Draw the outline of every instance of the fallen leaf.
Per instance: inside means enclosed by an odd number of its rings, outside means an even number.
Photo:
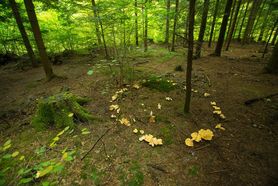
[[[210,97],[210,94],[208,93],[204,93],[204,97]]]
[[[136,82],[133,86],[133,88],[138,89],[140,88],[140,85],[137,83]]]
[[[214,102],[210,102],[210,103],[212,106],[216,106],[216,102],[212,101]]]
[[[213,111],[213,114],[221,115],[222,114],[221,110],[217,110]]]
[[[69,117],[73,117],[74,114],[73,113],[69,113],[68,116]]]
[[[144,134],[144,130],[140,130],[140,134]]]
[[[202,139],[207,140],[212,140],[213,135],[214,136],[213,132],[209,129],[203,130],[205,129],[200,129],[198,133],[201,137]]]
[[[118,94],[116,94],[112,96],[112,101],[114,101],[118,98]]]
[[[113,114],[109,117],[113,119],[116,118],[116,115]]]
[[[221,110],[221,108],[217,106],[213,106],[212,105],[213,109],[217,110]]]
[[[51,165],[47,167],[43,170],[37,172],[36,174],[36,178],[39,178],[44,176],[52,171],[53,167],[52,165]]]
[[[119,105],[110,105],[109,108],[110,112],[111,111],[119,109]]]
[[[87,75],[93,75],[93,71],[94,72],[91,68],[89,71],[88,69]]]
[[[137,134],[138,133],[138,129],[134,129],[133,132],[133,133]]]
[[[156,122],[155,118],[157,117],[152,115],[151,115],[149,119],[149,123],[155,123]]]
[[[225,130],[225,128],[221,126],[223,125],[221,124],[217,124],[215,127],[216,129]]]
[[[186,138],[185,141],[185,145],[192,147],[194,146],[193,141],[192,139],[188,138]]]
[[[119,120],[120,123],[127,126],[130,126],[130,123],[128,119],[127,118],[123,118]]]
[[[19,153],[18,151],[14,151],[16,152],[12,153],[12,155],[11,155],[13,158],[17,156]]]
[[[149,145],[153,147],[157,145],[163,145],[162,139],[158,139],[154,137],[154,136],[150,134],[148,134],[141,136],[139,139],[139,141],[144,141],[149,143]]]
[[[170,97],[169,97],[164,98],[168,101],[172,101],[173,99]]]
[[[197,141],[195,142],[200,142],[202,138],[201,137],[199,134],[200,133],[195,132],[191,134],[192,140]]]
[[[161,105],[162,104],[158,103],[157,107],[160,111],[161,109]]]

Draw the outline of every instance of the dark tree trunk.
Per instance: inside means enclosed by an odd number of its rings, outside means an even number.
[[[96,5],[95,0],[92,0],[92,4],[94,16],[95,22],[96,35],[97,37],[99,47],[100,46],[102,45],[101,36],[99,29],[99,21],[98,23],[99,18]]]
[[[32,47],[28,38],[28,36],[25,29],[19,12],[17,4],[15,1],[16,0],[9,0],[14,16],[17,23],[18,28],[20,32],[26,49],[32,65],[34,67],[38,66],[37,65],[34,53]]]
[[[266,25],[267,25],[268,17],[270,15],[271,9],[271,5],[269,5],[266,15],[263,20],[263,23],[261,27],[260,32],[258,39],[258,42],[261,42],[263,37]],[[273,0],[269,3],[272,4]]]
[[[170,7],[171,3],[170,2],[172,1],[168,0],[167,0],[166,11],[166,24],[165,39],[165,44],[167,44],[168,46],[169,42],[169,32],[170,18]]]
[[[242,41],[242,45],[247,44],[250,42],[251,38],[251,32],[253,28],[254,24],[257,14],[259,8],[262,2],[262,0],[255,0],[257,1],[253,1],[253,5],[252,5],[250,13],[246,27],[244,34],[243,40]]]
[[[185,113],[189,113],[190,109],[191,93],[191,83],[192,69],[193,51],[194,33],[194,24],[195,6],[195,1],[197,0],[190,0],[189,11],[189,19],[188,38],[188,45],[187,62],[186,81],[186,94],[184,110]]]
[[[238,41],[242,40],[241,39],[241,34],[243,27],[244,23],[248,10],[250,2],[250,0],[247,0],[247,3],[245,11],[243,16],[242,21],[240,25],[238,36]]]
[[[232,0],[233,2],[231,12],[229,18],[230,18],[228,22],[229,24],[228,28],[228,32],[227,33],[231,32],[230,31],[233,19],[234,11],[235,13],[236,0]]]
[[[33,0],[24,0],[24,2],[29,20],[34,36],[38,49],[41,60],[46,76],[46,78],[48,81],[52,79],[55,75],[54,75],[50,61],[47,55],[43,40],[42,38],[40,29],[36,15],[33,2],[31,1]]]
[[[139,36],[138,31],[138,10],[137,12],[138,5],[137,0],[135,0],[135,5],[134,3],[135,7],[135,38],[136,46],[139,46],[139,37],[138,34]]]
[[[220,31],[217,44],[215,50],[215,55],[217,56],[221,56],[221,51],[223,46],[225,35],[227,25],[231,9],[232,5],[232,0],[227,0],[227,2],[225,8],[223,19],[221,25]]]
[[[239,0],[238,3],[234,16],[233,20],[231,17],[232,21],[231,27],[228,33],[227,40],[226,52],[228,50],[232,39],[235,27],[237,21],[238,15],[240,8],[242,0]]]
[[[219,0],[216,0],[215,8],[214,12],[213,19],[212,23],[211,28],[209,39],[208,47],[211,47],[211,44],[213,36],[214,29],[217,16],[218,8],[219,4]]]
[[[277,27],[273,38],[271,42],[271,45],[275,45],[275,43],[277,38],[278,32],[278,27]]]
[[[271,58],[270,58],[266,67],[266,70],[270,73],[276,73],[277,75],[278,71],[278,41],[275,45],[274,49],[273,49]]]
[[[273,29],[272,27],[271,32],[265,45],[264,51],[262,57],[263,59],[264,57],[264,56],[267,51],[268,46],[271,38],[275,29],[276,28],[278,23],[278,19],[277,19],[274,24]]]
[[[209,7],[209,0],[205,0],[204,2],[204,6],[202,15],[202,19],[200,29],[197,43],[196,47],[195,56],[196,60],[198,58],[200,58],[201,54],[201,49],[202,45],[205,32],[207,20],[207,18]]]
[[[144,37],[144,52],[147,52],[148,48],[148,11],[147,13],[148,5],[148,0],[146,0],[145,3],[144,12],[145,22]]]
[[[176,0],[175,11],[175,15],[173,28],[172,43],[171,47],[171,51],[175,51],[175,42],[176,28],[177,23],[178,19],[178,14],[179,10],[178,12],[179,8],[179,0]]]

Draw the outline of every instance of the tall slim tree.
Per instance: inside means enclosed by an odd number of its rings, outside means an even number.
[[[268,46],[270,42],[272,36],[278,24],[278,19],[276,19],[276,20],[273,27],[272,28],[269,37],[268,35],[268,39],[265,45],[264,51],[262,57],[263,59],[267,51]]]
[[[134,6],[135,8],[135,38],[136,46],[139,46],[139,41],[138,26],[138,4],[137,0],[135,0]]]
[[[266,4],[267,0],[265,0],[262,2],[262,6],[261,4],[258,11],[258,15],[256,16],[257,18],[255,19],[253,28],[251,32],[250,37],[253,38],[253,35],[256,30],[257,32],[257,26],[260,21],[261,23],[260,19],[264,10],[264,8],[267,3]]]
[[[262,2],[262,0],[255,0],[257,1],[253,1],[253,2],[250,12],[248,20],[244,34],[244,36],[242,40],[242,44],[245,45],[243,44],[248,44],[250,42],[251,38],[251,34],[254,24],[257,14],[257,13]]]
[[[231,12],[229,17],[230,17],[228,24],[229,22],[228,31],[227,33],[231,32],[230,31],[233,19],[234,11],[235,13],[236,1],[238,0],[232,0],[233,2]]]
[[[227,0],[224,13],[223,19],[222,21],[220,30],[217,44],[215,50],[215,55],[217,56],[221,56],[221,51],[223,46],[225,35],[227,25],[230,14],[231,9],[233,1],[231,0]]]
[[[101,35],[99,29],[99,21],[98,23],[99,16],[98,16],[96,4],[94,0],[92,0],[92,5],[94,16],[94,20],[95,24],[96,34],[98,42],[98,45],[101,46],[102,44],[101,39]]]
[[[264,15],[263,24],[261,26],[259,35],[258,40],[258,42],[262,41],[262,40],[264,33],[268,20],[268,16],[270,15],[271,9],[271,5],[273,1],[274,0],[271,0],[270,4],[269,4],[265,17]]]
[[[211,26],[211,29],[209,39],[208,47],[212,47],[211,46],[213,35],[215,24],[218,12],[219,2],[219,0],[216,0],[214,12],[213,18]]]
[[[32,1],[33,0],[24,0],[24,2],[29,20],[34,36],[38,49],[42,64],[46,75],[46,79],[49,80],[50,80],[55,76],[52,69],[51,63],[47,55],[44,43],[42,37],[40,29],[36,15],[34,5]]]
[[[238,34],[238,36],[237,40],[240,41],[241,39],[241,34],[244,24],[247,13],[249,8],[250,0],[247,0],[247,3],[244,13],[240,26]]]
[[[196,60],[198,58],[200,58],[201,54],[201,49],[202,45],[205,32],[207,20],[207,18],[209,7],[209,2],[210,2],[209,0],[205,0],[204,2],[204,6],[202,15],[202,19],[200,28],[199,35],[196,47],[195,56]]]
[[[13,13],[14,16],[17,23],[18,28],[22,37],[23,41],[32,65],[34,67],[38,66],[37,65],[34,53],[32,47],[28,38],[28,36],[25,29],[19,12],[17,2],[16,4],[15,0],[9,0],[9,2],[11,6]]]
[[[171,4],[170,2],[172,1],[168,0],[167,0],[166,5],[166,26],[165,37],[165,41],[164,41],[167,46],[169,43],[169,35],[170,31],[169,33],[170,18],[170,8]]]
[[[237,21],[238,15],[240,8],[242,0],[239,0],[237,5],[233,19],[231,17],[232,21],[231,27],[228,33],[227,40],[226,51],[228,50],[232,39],[235,27]]]
[[[178,18],[179,6],[179,0],[176,0],[175,9],[175,15],[174,20],[173,31],[172,40],[171,51],[175,51],[175,42],[176,30]]]
[[[145,22],[144,29],[144,52],[147,52],[148,48],[148,10],[147,12],[148,8],[148,0],[145,0],[144,11],[144,24]]]
[[[273,37],[273,38],[271,42],[271,45],[275,45],[276,40],[278,35],[278,28],[277,26]]]
[[[187,58],[187,62],[186,81],[186,96],[185,100],[184,111],[185,113],[189,113],[190,109],[191,95],[191,85],[192,69],[193,51],[194,33],[194,24],[195,8],[195,4],[196,0],[190,0],[189,11],[189,19],[188,38],[188,47]]]

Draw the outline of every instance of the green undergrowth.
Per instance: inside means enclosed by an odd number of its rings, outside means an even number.
[[[77,121],[89,121],[95,119],[82,105],[88,102],[90,99],[74,95],[68,92],[64,92],[56,95],[45,98],[39,99],[37,106],[37,111],[33,117],[31,122],[34,127],[39,130],[48,128],[53,126],[59,128],[65,127],[67,126],[74,127],[74,123]]]
[[[144,175],[138,162],[132,162],[132,163],[129,169],[128,168],[128,173],[121,171],[121,173],[119,177],[120,182],[121,180],[121,185],[136,186],[140,186],[144,184]]]
[[[142,85],[151,89],[153,89],[157,90],[161,92],[169,92],[176,89],[177,88],[176,83],[175,83],[171,80],[167,80],[166,78],[157,76],[151,76],[147,78],[147,79],[143,81]]]
[[[174,137],[176,130],[175,126],[170,124],[166,124],[166,126],[162,127],[160,130],[160,135],[163,140],[163,141],[165,145],[169,145],[173,143],[174,141]]]

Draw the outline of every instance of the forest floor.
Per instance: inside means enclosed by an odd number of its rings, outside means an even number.
[[[101,60],[101,56],[92,59],[89,55],[78,55],[63,58],[63,64],[54,66],[55,73],[68,78],[62,79],[57,78],[45,83],[42,68],[29,69],[24,71],[15,68],[15,64],[10,64],[0,67],[0,114],[0,145],[8,139],[12,140],[13,150],[17,150],[26,157],[22,166],[32,166],[51,159],[61,157],[61,151],[66,148],[76,150],[74,160],[66,164],[65,169],[59,174],[50,174],[40,180],[56,181],[57,185],[218,185],[278,185],[278,96],[261,100],[248,106],[243,103],[247,100],[272,94],[278,92],[278,76],[262,73],[266,62],[258,51],[263,46],[257,45],[243,47],[238,45],[234,46],[230,51],[224,52],[222,57],[209,56],[213,49],[204,48],[203,57],[193,61],[193,89],[197,90],[192,94],[191,114],[183,115],[183,110],[185,95],[183,88],[185,83],[185,72],[175,71],[175,67],[179,65],[186,69],[185,63],[184,48],[178,48],[176,53],[168,53],[166,49],[153,45],[146,55],[139,48],[127,59],[135,74],[128,72],[129,78],[140,84],[147,74],[153,74],[164,77],[176,83],[178,88],[169,92],[162,92],[142,86],[138,89],[132,88],[132,83],[125,94],[112,103],[110,101],[115,92],[120,89],[117,85],[117,67],[109,68],[110,61]],[[80,123],[72,134],[64,134],[54,149],[47,149],[41,153],[34,153],[49,145],[60,129],[50,129],[42,131],[36,131],[30,124],[30,120],[35,111],[36,99],[60,92],[65,87],[75,94],[89,97],[93,100],[85,106],[91,113],[101,119],[87,123]],[[194,143],[194,147],[187,147],[184,142],[192,133],[201,129],[211,129],[214,133],[213,140]],[[152,147],[145,143],[138,140],[141,135],[133,133],[134,128],[142,130],[147,134],[151,134],[163,140],[163,145]],[[109,106],[116,103],[121,107],[120,115],[127,118],[131,121],[131,126],[127,127],[110,118]],[[227,118],[221,122],[213,113],[210,101],[215,101]],[[111,129],[82,161],[81,159],[107,129]],[[149,123],[149,117],[151,110],[156,117],[156,123]],[[17,180],[13,177],[9,177],[9,185],[14,185]],[[86,128],[92,133],[85,135],[81,134],[82,128]],[[219,130],[214,127],[219,123],[227,130]],[[94,71],[92,75],[86,74],[90,68]],[[203,93],[209,93],[211,97],[205,97]],[[167,101],[165,97],[171,97],[173,101]],[[161,110],[156,106],[161,103]],[[116,75],[112,76],[111,71]]]

